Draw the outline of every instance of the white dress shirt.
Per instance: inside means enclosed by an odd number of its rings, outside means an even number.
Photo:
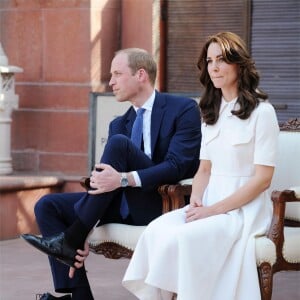
[[[151,158],[151,117],[155,96],[155,89],[152,94],[148,100],[146,101],[142,107],[143,109],[144,107],[145,111],[143,115],[143,141],[144,151],[146,155],[150,158]],[[139,176],[137,172],[133,170],[132,174],[134,178],[137,187],[141,187],[141,181]],[[137,112],[138,107],[134,107],[134,108]]]

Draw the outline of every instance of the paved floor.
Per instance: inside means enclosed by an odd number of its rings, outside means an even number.
[[[59,296],[61,295],[53,293],[52,278],[48,268],[48,261],[47,256],[33,248],[24,241],[20,239],[0,241],[0,300],[36,300],[36,294],[48,291],[55,295]],[[124,259],[116,260],[106,259],[102,256],[91,253],[86,262],[86,267],[88,271],[88,275],[94,294],[95,300],[133,300],[138,298],[133,296],[122,287],[121,282],[123,275],[130,260]]]
[[[47,257],[24,242],[23,240],[15,239],[15,240],[0,241],[0,300],[36,300],[36,294],[41,293],[46,291],[53,292],[51,277],[48,268],[48,262]],[[95,300],[132,300],[137,299],[122,287],[121,282],[124,273],[129,261],[125,259],[119,260],[114,260],[106,259],[99,255],[91,254],[86,263],[88,274],[95,298]],[[300,299],[300,272],[284,272],[275,275],[274,282],[274,291],[272,300],[295,300]]]

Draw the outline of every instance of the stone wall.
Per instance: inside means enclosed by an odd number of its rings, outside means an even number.
[[[70,176],[86,175],[88,171],[88,143],[89,91],[103,92],[110,91],[108,84],[110,76],[110,63],[115,51],[123,47],[139,46],[151,51],[151,13],[152,0],[0,0],[0,40],[10,64],[17,65],[24,69],[24,73],[16,75],[16,92],[19,96],[19,109],[13,112],[12,133],[12,149],[13,167],[15,172],[56,174]]]

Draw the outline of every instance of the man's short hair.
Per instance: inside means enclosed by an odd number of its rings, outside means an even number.
[[[152,55],[145,50],[144,49],[136,48],[126,48],[128,49],[123,49],[116,52],[116,55],[122,53],[123,53],[127,54],[128,58],[128,65],[134,75],[139,69],[144,69],[147,73],[149,77],[150,83],[154,86],[156,78],[157,70],[157,66]]]

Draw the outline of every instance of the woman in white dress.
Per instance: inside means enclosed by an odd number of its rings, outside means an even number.
[[[261,300],[256,266],[254,237],[265,233],[271,221],[272,206],[268,190],[274,170],[279,130],[275,112],[272,106],[267,100],[267,95],[258,88],[259,75],[243,41],[234,33],[222,32],[208,38],[199,57],[200,82],[204,88],[200,103],[200,107],[203,121],[200,166],[194,178],[189,206],[163,215],[150,223],[140,238],[123,280],[123,285],[138,298],[143,300],[170,299],[176,294],[178,300]]]

